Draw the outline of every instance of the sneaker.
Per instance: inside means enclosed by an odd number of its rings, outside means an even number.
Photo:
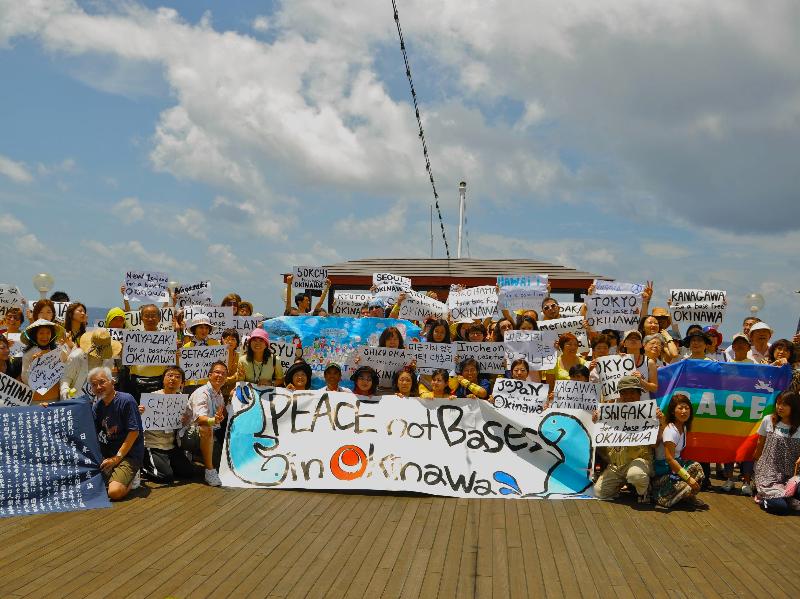
[[[745,482],[742,486],[740,491],[742,495],[747,496],[752,496],[752,489],[750,484]]]
[[[726,481],[721,488],[723,492],[731,492],[735,487],[735,483],[733,479],[727,479]]]
[[[205,469],[205,482],[210,486],[218,487],[221,486],[221,481],[217,472],[215,469]]]
[[[130,485],[130,490],[134,490],[139,488],[141,485],[140,471],[137,471]]]

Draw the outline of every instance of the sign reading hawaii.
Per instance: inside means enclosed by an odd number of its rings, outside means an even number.
[[[527,413],[518,418],[500,412],[487,402],[466,399],[452,400],[426,400],[388,396],[367,398],[349,393],[314,391],[290,392],[284,389],[252,389],[249,403],[233,402],[235,412],[229,426],[219,475],[226,486],[243,487],[410,491],[453,497],[528,498],[565,498],[590,495],[593,450],[591,416],[584,411],[546,410],[539,414]]]

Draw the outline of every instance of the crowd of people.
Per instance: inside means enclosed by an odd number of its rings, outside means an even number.
[[[178,348],[225,344],[228,358],[213,363],[206,378],[187,380],[178,360],[171,366],[121,366],[121,344],[111,332],[125,327],[128,304],[108,310],[103,327],[88,328],[87,307],[60,292],[49,299],[38,300],[27,313],[16,307],[8,309],[0,324],[0,372],[27,384],[34,359],[59,347],[65,366],[61,380],[50,389],[36,391],[33,402],[46,407],[55,402],[84,397],[91,401],[110,498],[118,501],[140,484],[140,474],[158,484],[203,476],[207,485],[220,486],[218,471],[231,398],[239,382],[286,388],[290,391],[310,389],[313,376],[299,346],[294,363],[284,369],[271,348],[268,332],[256,327],[243,339],[237,329],[224,329],[217,340],[209,317],[201,313],[184,323],[182,310],[175,308],[172,326],[177,333]],[[717,465],[717,475],[724,480],[718,491],[738,492],[755,498],[763,509],[778,514],[800,509],[797,473],[800,462],[800,335],[776,337],[771,326],[755,317],[748,317],[723,351],[723,335],[713,326],[690,325],[683,333],[672,323],[668,308],[649,308],[653,285],[645,286],[638,328],[625,331],[608,330],[596,331],[583,322],[588,346],[582,349],[575,331],[558,335],[556,366],[544,371],[533,370],[525,359],[508,360],[505,378],[546,383],[552,391],[557,380],[598,381],[597,359],[614,353],[632,356],[636,371],[618,381],[619,402],[636,401],[658,391],[658,370],[683,359],[761,364],[777,367],[791,364],[796,375],[758,427],[758,444],[751,460]],[[668,509],[681,501],[703,506],[698,494],[711,486],[711,465],[692,462],[681,458],[696,410],[687,394],[675,392],[660,417],[661,427],[656,445],[600,448],[597,453],[594,492],[598,499],[613,500],[627,491],[640,503],[653,502]],[[418,374],[413,361],[395,372],[390,387],[382,387],[377,371],[369,365],[357,365],[350,377],[352,388],[342,384],[343,366],[332,361],[324,368],[324,389],[367,396],[394,395],[427,399],[467,398],[492,402],[493,375],[486,375],[475,357],[466,357],[452,370],[439,369],[429,374]],[[406,339],[398,326],[385,327],[377,345],[399,349],[412,340],[446,345],[454,341],[502,341],[508,330],[537,330],[541,322],[561,318],[559,299],[547,294],[538,310],[503,311],[499,317],[482,320],[455,320],[433,316],[416,323],[422,331],[417,339]],[[143,431],[141,397],[143,393],[188,394],[180,430],[171,431]],[[292,294],[292,279],[288,277],[284,316],[329,316],[323,307],[331,282],[327,283],[314,308],[309,293]],[[397,318],[407,294],[400,293],[392,303],[375,296],[361,308],[361,318]],[[148,303],[137,308],[145,331],[159,331],[161,307]],[[233,292],[220,302],[238,316],[253,316],[254,306]],[[70,302],[62,321],[57,321],[55,301]]]

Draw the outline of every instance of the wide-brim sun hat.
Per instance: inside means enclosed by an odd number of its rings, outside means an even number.
[[[682,345],[688,349],[691,339],[696,337],[702,339],[706,344],[710,344],[711,340],[709,336],[704,332],[699,330],[690,333],[682,340]]]
[[[629,375],[623,377],[618,381],[617,386],[617,391],[622,391],[626,389],[637,389],[643,392],[645,389],[642,382],[638,377]]]
[[[24,343],[36,345],[36,329],[43,327],[52,327],[56,341],[60,342],[64,338],[65,332],[64,328],[60,325],[54,322],[44,319],[39,319],[27,326],[19,338]]]
[[[96,357],[100,359],[109,359],[120,355],[122,348],[122,344],[118,341],[111,339],[109,331],[105,327],[92,332],[91,334],[86,333],[81,336],[79,344],[82,351],[88,356]]]
[[[208,316],[204,314],[199,314],[193,318],[190,323],[188,329],[194,335],[194,329],[198,326],[203,325],[207,325],[213,330],[214,328]]]
[[[298,371],[306,373],[309,388],[312,377],[312,370],[310,365],[306,362],[301,360],[294,363],[287,369],[284,375],[284,380],[285,384],[291,384],[293,375]]]

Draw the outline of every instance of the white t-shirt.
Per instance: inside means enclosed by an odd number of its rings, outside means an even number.
[[[766,436],[770,433],[774,432],[776,436],[785,437],[789,437],[791,428],[789,426],[779,422],[775,425],[773,425],[772,416],[770,415],[763,418],[760,424],[757,432],[759,436]],[[800,439],[800,427],[790,438]]]
[[[665,460],[666,456],[664,444],[666,442],[670,442],[675,444],[674,458],[679,458],[686,445],[686,436],[685,429],[683,433],[679,432],[674,423],[669,423],[662,433],[662,442],[658,444],[655,450],[655,460]]]

